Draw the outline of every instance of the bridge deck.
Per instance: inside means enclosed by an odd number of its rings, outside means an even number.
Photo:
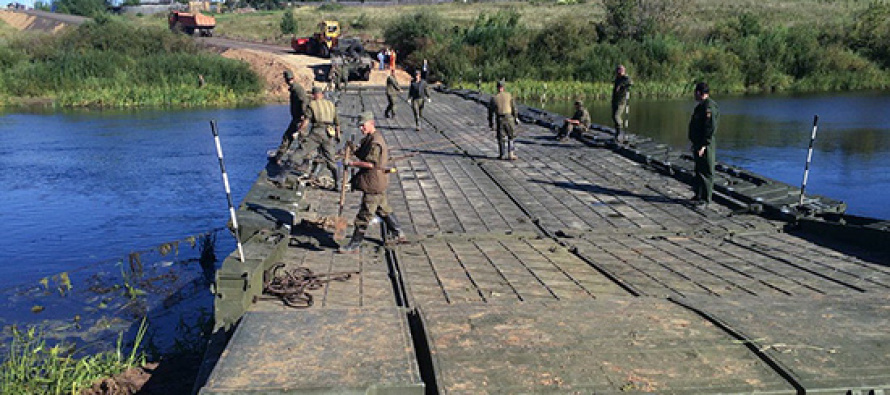
[[[339,98],[341,121],[353,123],[361,111],[372,110],[394,156],[418,153],[397,163],[399,171],[391,176],[389,199],[410,237],[410,244],[385,246],[374,224],[360,255],[337,255],[329,234],[296,224],[279,260],[289,268],[306,267],[317,273],[353,272],[351,279],[326,283],[314,291],[314,306],[297,310],[265,297],[252,305],[201,392],[206,394],[263,391],[270,393],[364,392],[368,387],[384,393],[450,393],[520,393],[543,392],[620,393],[840,393],[890,389],[890,299],[890,270],[886,254],[845,245],[821,245],[806,235],[785,232],[784,224],[716,205],[704,210],[685,205],[690,187],[605,148],[593,148],[578,141],[557,143],[549,129],[521,124],[517,161],[501,161],[482,105],[451,95],[437,93],[426,107],[421,131],[417,133],[409,107],[401,102],[396,119],[380,118],[386,103],[381,90],[348,91]],[[309,189],[298,199],[297,210],[280,199],[257,199],[283,192],[261,176],[243,207],[271,218],[268,227],[337,214],[335,192]],[[284,380],[264,373],[283,350],[325,354]],[[287,325],[292,334],[258,339],[263,325]],[[349,193],[345,212],[350,221],[357,211],[360,193]],[[379,347],[342,339],[355,335],[356,339],[392,337]],[[342,379],[340,384],[319,380],[319,371]],[[232,377],[251,377],[232,386]],[[290,212],[290,216],[269,216],[270,212]],[[407,340],[408,357],[398,341]],[[323,326],[302,330],[309,323]]]

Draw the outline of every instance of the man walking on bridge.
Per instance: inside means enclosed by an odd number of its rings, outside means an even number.
[[[414,78],[410,85],[408,94],[411,104],[416,126],[415,129],[420,132],[420,121],[423,115],[422,113],[424,106],[424,97],[427,101],[431,101],[428,87],[425,81],[421,79],[420,72],[419,70],[414,72]]]
[[[516,111],[515,101],[510,93],[505,91],[505,83],[498,80],[497,85],[498,93],[491,98],[489,105],[488,114],[489,128],[495,131],[498,142],[499,154],[499,159],[504,160],[514,160],[518,159],[514,150],[514,136],[515,138],[514,123],[518,125],[518,115]]]
[[[385,118],[391,118],[395,117],[395,103],[397,99],[397,94],[402,91],[395,77],[395,70],[391,70],[390,74],[386,81],[386,95],[388,104],[385,111]]]
[[[714,135],[718,127],[719,109],[716,102],[709,97],[709,85],[703,81],[695,85],[694,96],[698,104],[694,110],[689,124],[688,135],[694,160],[694,169],[693,190],[695,195],[692,199],[693,204],[706,206],[712,202],[713,182],[713,177],[715,166],[715,142]]]
[[[292,118],[287,128],[282,137],[282,141],[275,155],[275,159],[278,160],[290,149],[290,146],[295,139],[295,135],[299,131],[299,127],[305,113],[305,109],[309,102],[309,98],[301,84],[295,82],[293,73],[289,70],[285,70],[283,74],[285,81],[288,85],[290,106],[290,113]]]
[[[324,97],[322,89],[318,87],[312,87],[312,93],[313,99],[308,104],[305,115],[299,129],[304,130],[311,121],[312,127],[301,140],[301,148],[293,154],[292,161],[299,160],[305,162],[318,150],[334,181],[334,190],[339,184],[340,175],[334,160],[334,141],[340,141],[340,123],[335,105]]]
[[[405,236],[393,211],[388,204],[386,192],[388,185],[388,147],[382,135],[376,129],[373,113],[369,111],[360,114],[359,128],[364,136],[355,153],[356,160],[345,164],[350,167],[356,167],[360,169],[351,182],[354,189],[363,192],[361,206],[354,223],[354,231],[347,245],[340,247],[338,253],[354,253],[358,252],[370,222],[375,215],[379,216],[385,224],[390,235],[398,242],[405,242]]]

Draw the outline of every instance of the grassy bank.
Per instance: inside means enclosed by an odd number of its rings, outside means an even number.
[[[27,34],[11,35],[1,39],[5,41],[0,49],[0,100],[8,105],[42,99],[58,106],[96,106],[100,107],[229,105],[256,100],[262,87],[259,78],[245,63],[223,58],[198,48],[190,37],[173,34],[165,29],[154,27],[134,27],[118,19],[100,18],[95,22],[91,22],[53,36]]]
[[[883,3],[858,0],[773,0],[768,2],[749,0],[649,0],[542,1],[495,3],[452,3],[418,6],[343,6],[332,4],[292,8],[298,35],[310,35],[321,19],[338,19],[344,27],[345,35],[384,39],[399,51],[401,62],[410,69],[428,58],[434,76],[453,85],[461,82],[473,84],[481,77],[485,83],[505,78],[527,100],[544,91],[544,83],[552,97],[580,97],[599,98],[607,96],[615,64],[625,64],[636,83],[635,90],[637,96],[656,97],[687,95],[694,81],[707,80],[719,94],[773,91],[829,91],[884,88],[890,85],[890,7]],[[287,43],[290,37],[279,32],[283,11],[263,11],[254,13],[218,15],[217,34],[246,39]],[[164,23],[146,16],[146,23]]]
[[[140,329],[133,346],[127,352],[120,339],[115,350],[81,357],[73,356],[73,348],[61,343],[50,347],[44,335],[34,327],[24,331],[18,331],[13,328],[13,340],[8,348],[8,352],[0,366],[0,393],[7,394],[77,394],[93,385],[96,380],[114,375],[131,368],[145,364],[145,356],[139,349],[145,330],[144,324]]]

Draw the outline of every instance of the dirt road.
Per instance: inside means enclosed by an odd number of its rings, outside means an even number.
[[[266,82],[266,93],[274,100],[287,100],[287,87],[283,80],[282,75],[285,70],[291,70],[300,84],[308,90],[314,85],[326,85],[325,77],[330,64],[330,60],[301,54],[295,54],[290,47],[261,43],[254,43],[215,37],[198,39],[204,44],[220,51],[222,56],[247,62],[250,66]],[[350,81],[351,86],[384,86],[389,72],[378,70],[376,61],[369,81]],[[399,68],[395,74],[400,86],[407,87],[410,81],[409,74]]]

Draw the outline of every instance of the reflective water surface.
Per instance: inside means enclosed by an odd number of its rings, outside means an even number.
[[[290,116],[285,106],[268,106],[263,108],[189,111],[77,112],[41,114],[8,113],[0,116],[0,249],[0,288],[35,281],[42,277],[99,261],[125,259],[128,253],[152,248],[160,244],[225,226],[228,219],[228,208],[209,120],[217,119],[234,202],[240,202],[265,164],[265,151],[276,145]],[[219,232],[217,255],[223,257],[234,249],[234,240],[225,232]]]
[[[722,111],[717,136],[717,159],[796,186],[801,184],[815,115],[819,116],[817,134],[806,193],[825,195],[845,201],[848,205],[848,213],[885,219],[890,218],[890,205],[885,201],[890,195],[890,92],[858,92],[827,95],[778,95],[731,97],[713,96]],[[681,150],[688,149],[687,130],[689,119],[695,103],[690,92],[689,98],[678,100],[632,100],[629,121],[631,132],[651,137]],[[587,106],[595,123],[611,125],[609,104],[605,102],[587,102]],[[571,103],[549,103],[542,107],[565,114],[572,114]]]
[[[37,281],[43,277],[103,260],[125,259],[128,253],[225,226],[228,219],[227,206],[209,121],[217,119],[234,201],[240,203],[265,163],[265,150],[276,147],[290,117],[286,106],[274,105],[248,109],[13,113],[0,115],[0,288]],[[807,191],[845,200],[851,213],[890,219],[890,206],[884,202],[890,190],[890,93],[857,93],[814,96],[769,96],[730,98],[715,96],[723,114],[717,136],[718,159],[794,185],[801,181],[814,113],[821,117]],[[686,149],[686,127],[694,102],[690,99],[661,101],[633,100],[630,120],[631,130],[668,143],[679,149]],[[596,123],[608,123],[608,103],[587,103]],[[223,257],[235,249],[233,239],[221,231],[217,255]],[[544,106],[565,113],[572,111],[568,103]]]

